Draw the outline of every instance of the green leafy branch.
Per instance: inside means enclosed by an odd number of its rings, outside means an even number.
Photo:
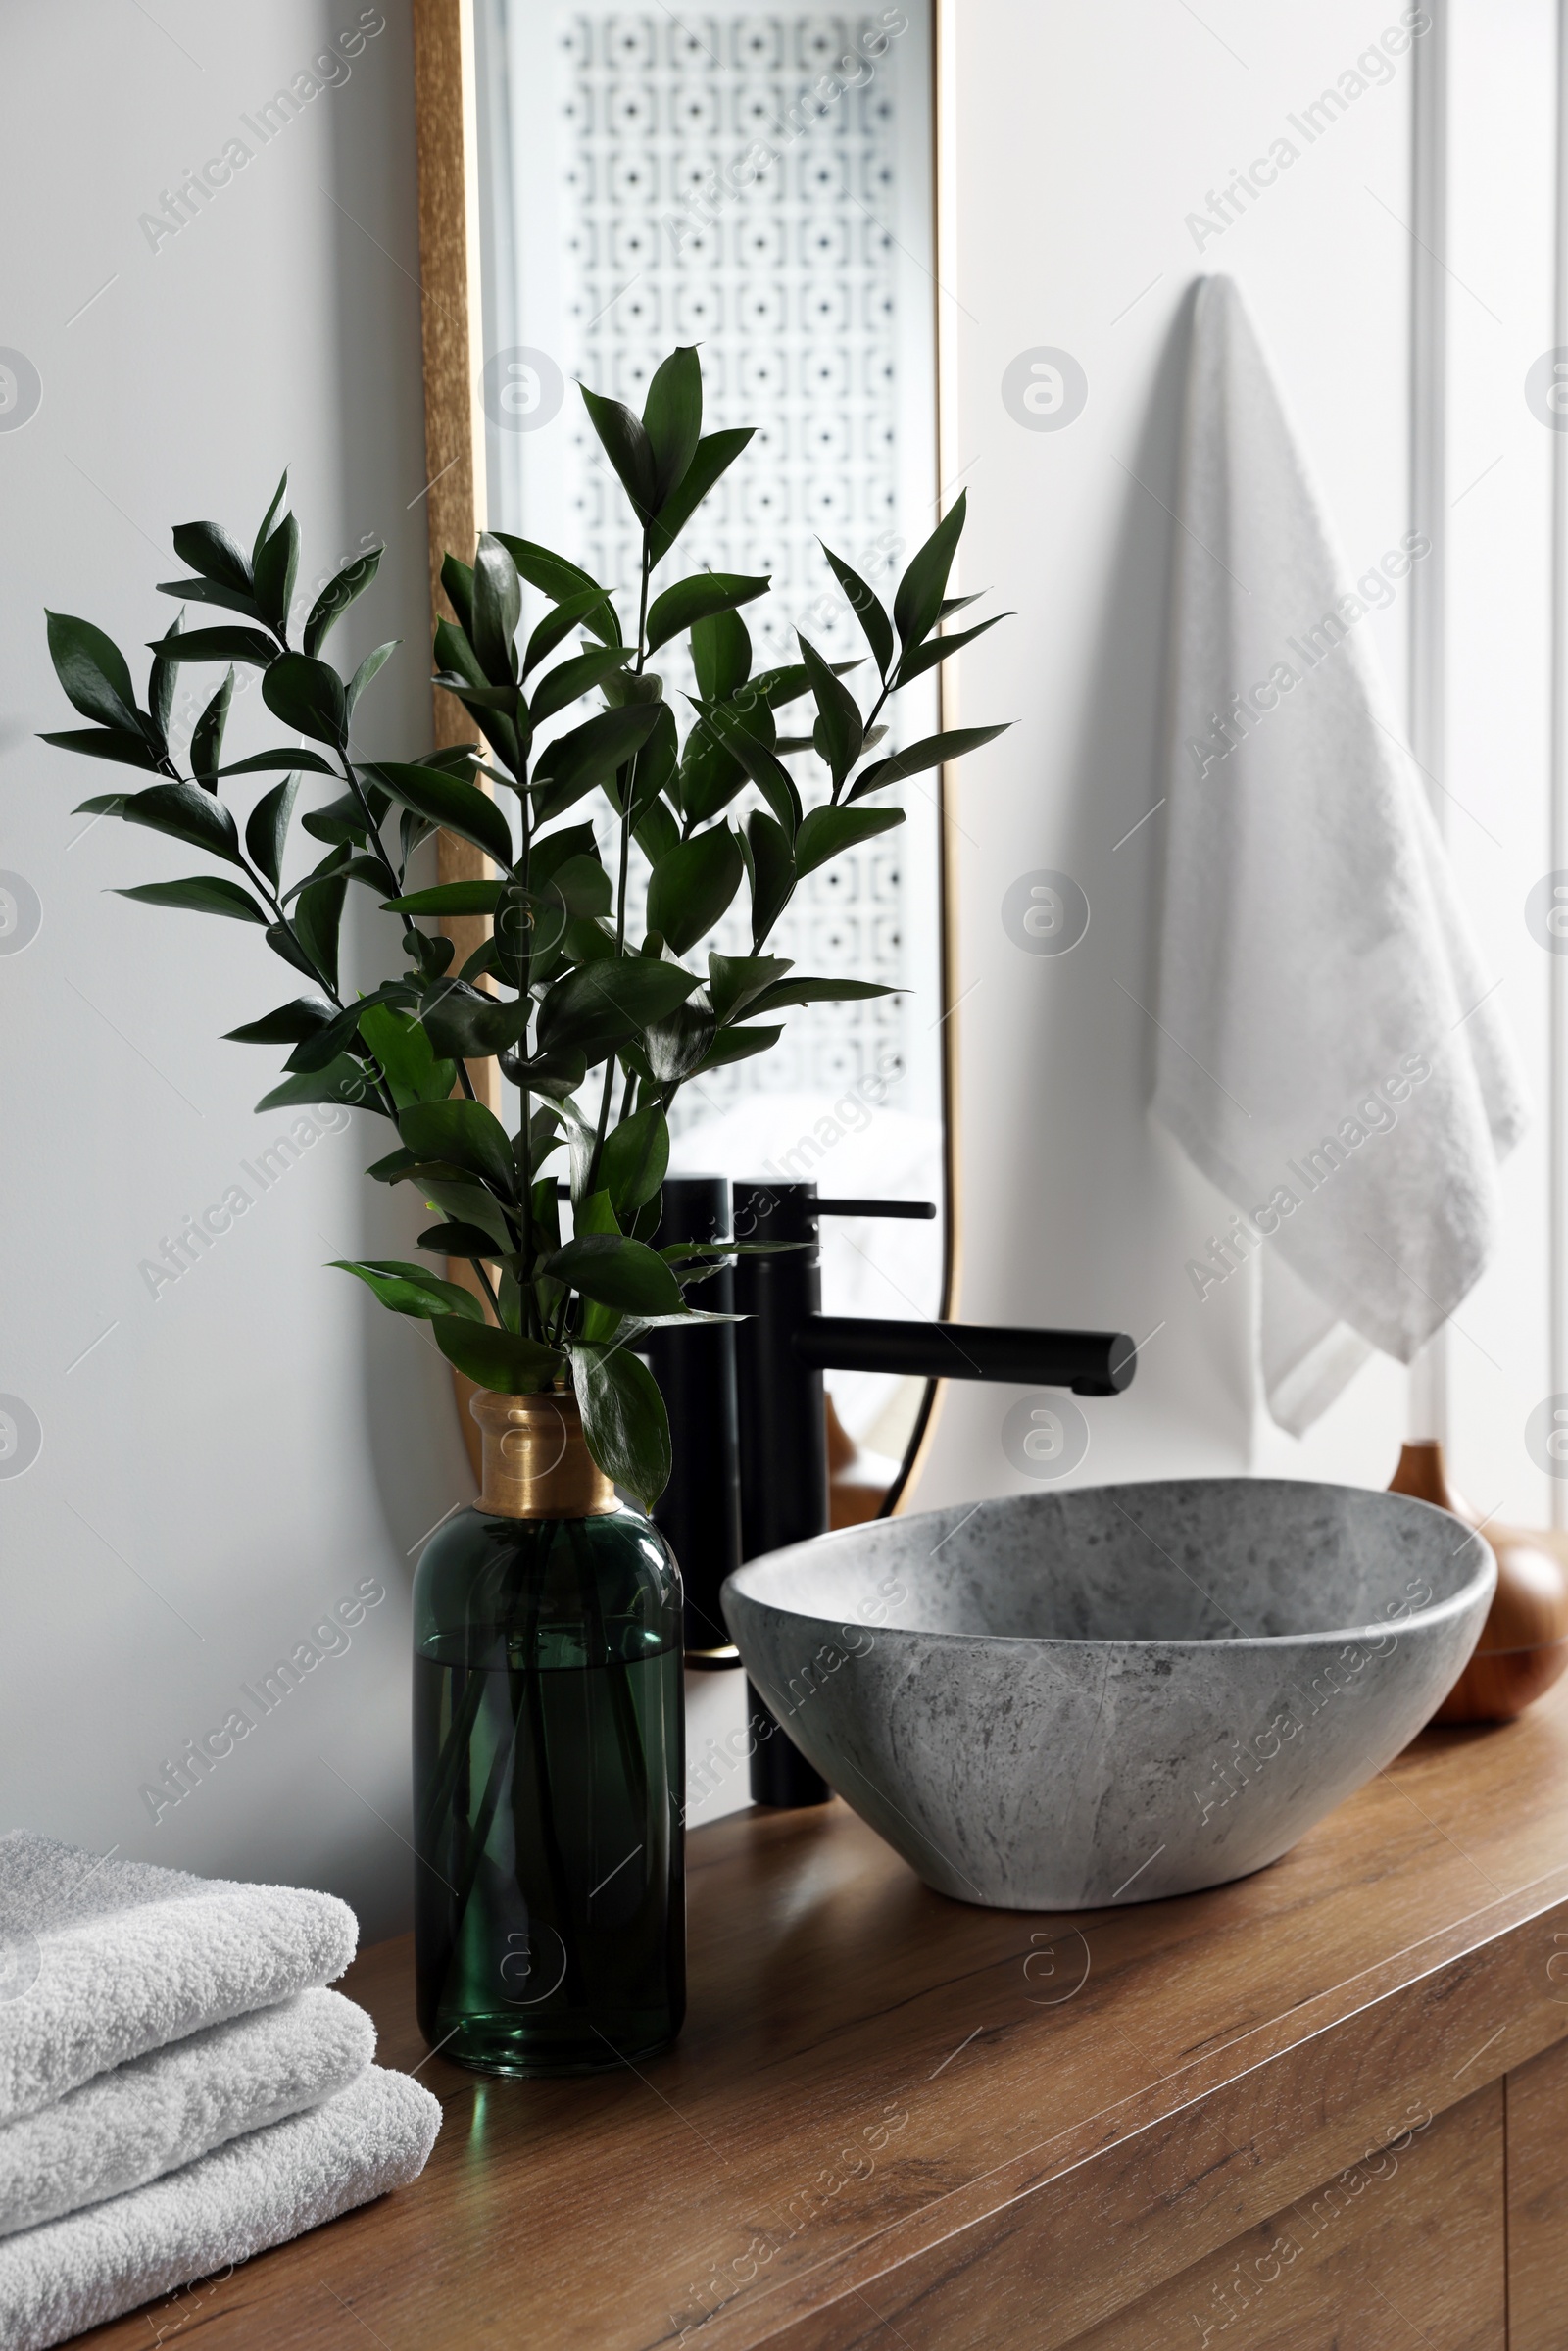
[[[946,594],[966,510],[962,496],[908,563],[889,612],[858,572],[823,549],[860,626],[877,681],[866,711],[845,678],[862,663],[831,663],[798,631],[799,661],[757,673],[743,610],[768,593],[768,579],[700,570],[657,590],[654,579],[693,514],[751,440],[751,428],[705,433],[698,354],[680,348],[654,374],[641,415],[584,388],[588,416],[641,528],[634,618],[627,627],[613,592],[563,556],[507,532],[482,533],[471,565],[448,554],[441,577],[454,615],[435,624],[436,682],[462,702],[480,740],[408,763],[361,759],[351,740],[358,704],[396,647],[382,644],[346,676],[323,654],[329,631],[375,577],[379,549],[331,578],[290,641],[300,536],[281,482],[248,555],[216,523],[182,524],[172,538],[189,576],[159,585],[183,608],[152,653],[144,708],[118,647],[88,621],[50,613],[49,645],[64,691],[88,725],[43,739],[159,779],[81,804],[181,840],[230,870],[124,889],[125,897],[260,924],[270,947],[314,988],[229,1034],[238,1042],[290,1047],[283,1080],[257,1106],[346,1102],[392,1121],[398,1145],[368,1169],[377,1182],[413,1184],[436,1219],[416,1244],[434,1259],[466,1261],[482,1296],[416,1261],[343,1261],[390,1310],[426,1320],[447,1358],[483,1388],[520,1394],[572,1385],[593,1457],[619,1485],[651,1503],[670,1470],[664,1406],[636,1347],[650,1329],[710,1320],[686,1295],[746,1245],[656,1248],[673,1100],[691,1078],[774,1046],[789,1007],[889,993],[873,983],[800,974],[765,947],[802,880],[904,818],[871,797],[992,740],[1001,726],[947,730],[888,756],[882,713],[894,696],[993,624],[941,633],[970,599]],[[400,925],[407,971],[346,1001],[338,976],[341,919],[351,883],[369,889]],[[267,710],[304,742],[222,763],[237,665],[257,669]],[[487,878],[411,888],[410,859],[440,829],[480,849],[495,870]],[[169,739],[175,671],[198,661],[226,669],[178,759]],[[697,689],[684,738],[652,657],[686,638]],[[687,965],[746,887],[753,952]],[[337,795],[297,821],[325,855],[286,881],[303,779],[330,778]],[[477,1097],[469,1065],[489,1059],[519,1093],[513,1134]],[[489,936],[456,972],[454,945],[422,921],[488,917]],[[786,759],[810,752],[828,777],[828,798],[808,810]],[[276,774],[240,827],[220,790],[232,778]],[[615,846],[608,867],[591,821],[562,821],[596,794],[614,816]],[[779,734],[776,714],[809,699],[809,733]],[[556,1157],[569,1169],[571,1237],[563,1238]],[[234,621],[189,629],[187,606],[216,606]],[[630,852],[634,842],[650,869],[634,910]],[[525,590],[546,608],[524,632]]]

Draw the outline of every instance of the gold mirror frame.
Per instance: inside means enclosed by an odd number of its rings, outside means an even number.
[[[474,23],[471,0],[413,0],[429,566],[432,618],[453,614],[439,577],[445,553],[472,550],[485,509],[485,445],[479,387],[483,362]],[[956,1313],[959,1267],[956,992],[955,878],[947,769],[937,772],[939,937],[944,1200],[942,1320]],[[948,421],[953,416],[951,324],[945,321],[940,285],[948,280],[952,223],[944,199],[951,74],[945,71],[951,0],[932,0],[935,248],[938,264],[933,289],[938,484],[951,477]],[[943,1384],[929,1381],[898,1476],[883,1501],[883,1515],[901,1510],[932,1443]],[[437,839],[440,881],[482,878],[490,868],[481,851],[443,832]],[[433,688],[434,741],[443,747],[471,737],[471,722],[460,703]],[[481,944],[490,927],[484,917],[448,917],[441,922],[462,961]],[[480,1435],[467,1408],[473,1386],[454,1371],[460,1416],[476,1482],[480,1475]],[[938,669],[939,726],[956,725],[956,684],[951,662]],[[499,1111],[499,1080],[494,1062],[469,1068],[479,1098]],[[448,1276],[478,1292],[467,1263],[448,1261]]]

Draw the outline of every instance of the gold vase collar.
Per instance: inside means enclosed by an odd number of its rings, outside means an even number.
[[[523,1519],[574,1519],[605,1514],[618,1507],[613,1486],[594,1462],[588,1450],[575,1398],[565,1395],[507,1396],[479,1389],[471,1397],[469,1408],[482,1433],[482,1483],[477,1507],[488,1514]]]

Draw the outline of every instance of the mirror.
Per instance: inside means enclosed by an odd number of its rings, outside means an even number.
[[[758,665],[797,659],[796,627],[835,662],[864,656],[858,628],[817,543],[823,540],[877,587],[890,582],[937,519],[931,25],[923,5],[851,16],[724,0],[679,18],[663,7],[472,0],[472,137],[465,143],[469,219],[477,218],[477,409],[483,522],[558,548],[613,586],[636,580],[637,543],[575,387],[581,382],[640,409],[652,369],[679,342],[701,347],[709,428],[753,423],[757,438],[686,530],[685,567],[772,574],[776,608],[756,629]],[[946,1248],[943,1100],[942,815],[935,778],[906,784],[906,824],[808,878],[774,940],[800,969],[886,982],[902,995],[793,1010],[778,1049],[692,1082],[676,1103],[673,1172],[814,1181],[824,1196],[937,1201],[938,1221],[823,1220],[823,1309],[901,1318],[941,1314]],[[900,1478],[925,1411],[925,1384],[879,1375],[828,1374],[835,1524],[874,1514]],[[901,699],[889,751],[939,726],[936,674]],[[683,724],[692,678],[683,640],[665,686]],[[745,954],[744,924],[732,911],[710,944]],[[798,781],[815,789],[815,762],[797,759]]]

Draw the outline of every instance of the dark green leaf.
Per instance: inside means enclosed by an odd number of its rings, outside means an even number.
[[[163,653],[161,640],[160,650],[155,653],[149,675],[148,700],[149,713],[161,744],[167,744],[167,734],[172,711],[177,665]],[[183,614],[176,614],[165,636],[166,641],[172,641],[182,632]]]
[[[383,550],[376,547],[351,562],[331,579],[318,597],[307,618],[302,639],[303,649],[308,656],[316,656],[335,622],[376,576]]]
[[[796,632],[818,714],[814,746],[831,770],[835,792],[860,754],[863,732],[862,718],[855,699],[835,675],[823,658],[803,634]]]
[[[489,533],[480,533],[473,572],[473,618],[468,634],[477,660],[488,681],[495,686],[511,685],[516,678],[516,657],[514,641],[520,616],[521,587],[515,564],[504,544]]]
[[[514,684],[499,686],[470,684],[463,673],[456,671],[440,671],[432,682],[455,694],[473,714],[484,712],[484,723],[493,712],[509,717],[514,716],[519,709],[518,690]]]
[[[536,908],[545,912],[557,898],[570,918],[608,915],[612,904],[612,887],[608,874],[595,856],[580,855],[566,859],[557,867],[542,896],[536,896]]]
[[[663,1313],[678,1310],[682,1302],[675,1277],[660,1255],[644,1245],[615,1234],[588,1234],[575,1238],[544,1262],[540,1272],[600,1302],[629,1313]]]
[[[216,791],[220,768],[223,732],[235,686],[235,671],[230,665],[223,682],[203,712],[192,733],[189,751],[189,761],[193,775],[211,790]]]
[[[561,1354],[539,1343],[490,1325],[454,1316],[433,1318],[431,1328],[442,1353],[479,1387],[500,1394],[536,1394],[548,1391],[564,1360]]]
[[[797,869],[789,836],[771,815],[755,809],[748,820],[747,834],[753,904],[753,945],[760,952],[797,886]]]
[[[310,883],[299,893],[291,920],[299,943],[315,968],[330,988],[336,989],[338,973],[339,931],[347,884],[342,872],[334,872]]]
[[[119,728],[94,728],[42,733],[38,739],[54,747],[80,754],[109,759],[156,772],[158,761],[144,737]]]
[[[258,629],[222,626],[180,633],[178,640],[164,640],[154,650],[160,650],[165,658],[182,664],[236,661],[265,669],[277,656],[277,648],[272,639]]]
[[[804,665],[798,662],[762,672],[750,681],[750,691],[776,710],[784,708],[807,692],[809,682]],[[835,675],[844,675],[862,665],[862,657],[854,660],[830,664]]]
[[[413,1179],[427,1203],[440,1211],[444,1220],[473,1225],[494,1239],[500,1255],[514,1253],[518,1245],[501,1201],[480,1183],[441,1163],[429,1163],[416,1167]]]
[[[286,1058],[284,1067],[287,1072],[314,1072],[329,1066],[342,1053],[359,1047],[358,1024],[361,1009],[356,1003],[336,1011],[330,1022],[316,1034],[300,1041]]]
[[[454,1060],[437,1058],[421,1022],[383,1004],[372,1004],[360,1010],[359,1032],[381,1067],[400,1114],[420,1102],[443,1102],[450,1096],[458,1078]]]
[[[676,846],[680,838],[679,828],[667,806],[660,799],[654,799],[645,805],[633,825],[634,837],[651,865],[656,864]]]
[[[882,678],[886,679],[894,659],[894,634],[887,612],[873,591],[863,578],[823,544],[823,553],[858,619]]]
[[[549,745],[535,765],[535,784],[555,787],[550,796],[557,809],[570,804],[560,795],[567,792],[574,798],[610,782],[618,768],[640,750],[657,728],[662,704],[649,702],[604,710]]]
[[[416,1245],[434,1253],[472,1260],[497,1260],[506,1253],[494,1237],[473,1225],[449,1219],[418,1234]]]
[[[622,404],[579,386],[592,425],[631,503],[639,522],[646,526],[654,516],[656,470],[654,453],[644,424]]]
[[[418,916],[493,916],[504,884],[497,880],[470,880],[438,885],[388,901],[388,910]]]
[[[724,746],[736,758],[765,799],[774,817],[789,837],[799,828],[802,812],[800,797],[792,777],[759,732],[734,717],[735,705],[717,706],[710,710],[698,704],[702,722],[713,726]]]
[[[679,347],[661,364],[648,385],[642,420],[654,461],[652,505],[656,514],[678,486],[692,461],[700,441],[703,402],[701,367],[695,347]]]
[[[657,519],[646,535],[651,565],[659,564],[705,497],[751,440],[756,427],[743,427],[716,432],[703,437],[675,491],[666,498]]]
[[[677,955],[683,954],[713,929],[729,906],[741,883],[744,867],[733,837],[726,826],[715,826],[676,845],[654,866],[648,886],[647,909],[650,928],[662,934]]]
[[[586,571],[552,552],[510,533],[492,533],[510,553],[521,577],[559,605],[568,602],[591,590],[596,594],[583,611],[583,624],[610,646],[620,643],[619,625],[611,597]]]
[[[901,688],[973,641],[1003,619],[1013,616],[1009,612],[993,616],[968,629],[945,636],[933,638],[906,653],[899,664],[896,683]]]
[[[568,860],[581,857],[597,857],[595,829],[591,823],[581,823],[545,835],[536,835],[532,844],[530,857],[530,880],[535,888],[542,889]]]
[[[784,978],[792,967],[790,959],[770,956],[729,957],[711,951],[709,955],[709,997],[716,1017],[723,1022],[737,1017],[742,1008],[764,989]]]
[[[949,573],[965,519],[967,491],[961,491],[954,506],[909,563],[896,592],[893,616],[904,649],[922,643],[941,615]]]
[[[161,783],[126,798],[121,812],[126,820],[206,850],[243,867],[233,819],[227,808],[209,793],[187,782]]]
[[[709,1058],[715,1026],[711,1010],[686,1003],[664,1019],[649,1025],[642,1040],[650,1076],[662,1086],[679,1085]]]
[[[219,771],[221,778],[252,773],[291,770],[334,776],[337,772],[321,755],[305,748],[279,748],[253,755]]]
[[[75,807],[72,813],[97,816],[109,814],[122,816],[128,795],[124,793],[112,793],[92,797]]]
[[[409,1175],[417,1163],[415,1154],[403,1146],[371,1164],[365,1172],[373,1180],[389,1185],[397,1183]]]
[[[608,1133],[601,1160],[600,1183],[609,1193],[618,1220],[624,1225],[634,1212],[661,1190],[669,1160],[669,1133],[662,1108],[655,1102],[635,1113]]]
[[[824,807],[812,810],[805,819],[795,844],[796,874],[802,877],[851,846],[855,846],[904,822],[904,810],[896,808],[877,809]]]
[[[223,877],[199,876],[188,879],[117,889],[114,893],[146,904],[218,914],[266,925],[268,917],[248,892]]]
[[[731,609],[700,618],[691,625],[691,650],[699,696],[707,704],[727,702],[751,675],[752,646],[749,631],[738,611]]]
[[[225,1034],[224,1040],[258,1045],[295,1044],[307,1040],[332,1024],[338,1017],[337,1010],[319,998],[300,998],[256,1020]]]
[[[426,1000],[421,1016],[435,1050],[455,1060],[482,1058],[517,1045],[523,1037],[531,1011],[530,999],[503,1000],[466,984],[466,978],[445,985]],[[465,975],[472,975],[477,957],[465,964]],[[492,941],[486,945],[493,958]]]
[[[351,720],[360,698],[400,645],[401,640],[391,640],[373,649],[359,665],[345,690],[345,710]]]
[[[235,612],[253,621],[261,618],[254,596],[248,589],[233,588],[219,582],[195,577],[157,584],[158,591],[185,602],[194,602]]]
[[[699,1071],[710,1069],[750,1057],[771,1049],[783,1034],[782,1026],[759,1026],[755,1028],[743,1025],[720,1030],[715,1036],[710,1050],[698,1067]]]
[[[142,730],[128,668],[116,644],[91,623],[74,616],[48,612],[46,615],[49,650],[61,685],[74,707],[83,715],[113,729],[137,737]],[[164,648],[153,648],[167,655],[167,640]]]
[[[257,1112],[301,1104],[333,1103],[349,1107],[362,1107],[384,1114],[384,1106],[376,1092],[371,1074],[357,1060],[345,1053],[319,1071],[295,1073],[270,1092],[255,1105]]]
[[[192,570],[207,578],[238,591],[248,591],[252,584],[251,566],[240,549],[220,526],[210,521],[197,521],[173,527],[172,538],[175,552]]]
[[[524,678],[577,627],[594,625],[592,616],[604,600],[598,588],[590,588],[561,603],[536,625],[528,640],[521,671]],[[624,661],[630,659],[630,649],[622,648],[612,642],[599,648],[602,652]],[[616,665],[613,659],[606,662],[607,669]]]
[[[318,974],[284,923],[275,921],[267,928],[267,942],[276,955],[314,983],[319,983]]]
[[[701,571],[677,582],[654,600],[647,616],[647,649],[651,653],[699,621],[732,610],[767,593],[768,578]]]
[[[303,654],[287,653],[275,659],[262,680],[263,697],[271,711],[288,725],[314,739],[339,746],[346,740],[347,718],[343,685],[338,673],[326,663]]]
[[[593,1458],[603,1472],[649,1510],[669,1480],[670,1443],[664,1404],[657,1383],[643,1360],[626,1348],[576,1342],[571,1348],[571,1370],[586,1442]]]
[[[535,728],[601,683],[612,671],[620,667],[629,657],[625,648],[600,648],[573,657],[547,673],[535,686],[530,703],[530,715]]]
[[[380,762],[371,771],[401,803],[431,822],[476,845],[504,866],[511,867],[514,853],[511,829],[505,813],[490,797],[475,786],[426,766]]]
[[[394,1311],[416,1318],[431,1319],[437,1315],[456,1315],[472,1322],[485,1321],[483,1303],[464,1287],[441,1278],[418,1264],[390,1260],[354,1261],[331,1260],[332,1267],[354,1274],[369,1288],[381,1303]]]
[[[542,1052],[554,1053],[568,1049],[596,1053],[667,1017],[698,986],[696,976],[671,963],[630,956],[620,962],[596,964],[575,970],[549,990],[540,1010],[538,1033]]]
[[[263,617],[281,639],[285,636],[297,572],[300,539],[297,517],[288,513],[279,521],[255,558],[253,579],[255,598]]]
[[[482,1103],[462,1099],[416,1103],[400,1110],[399,1127],[404,1142],[423,1158],[445,1160],[478,1176],[505,1199],[514,1197],[514,1173],[511,1142],[499,1121]]]
[[[442,586],[456,613],[459,629],[471,648],[473,629],[473,568],[449,552],[443,558],[440,577]],[[437,628],[448,625],[438,619]]]
[[[784,979],[761,990],[747,1006],[746,1019],[760,1017],[785,1007],[822,1002],[851,1002],[882,997],[900,992],[896,987],[852,979],[798,976]]]
[[[1011,722],[984,726],[947,730],[917,742],[903,751],[873,763],[857,777],[847,798],[850,803],[860,801],[870,793],[959,757],[1001,735]]]
[[[246,845],[253,862],[274,889],[280,885],[282,863],[292,812],[299,786],[299,775],[291,774],[262,797],[253,809],[246,826]]]
[[[288,469],[285,467],[253,541],[251,563],[253,569],[272,530],[285,502],[288,482]]]

